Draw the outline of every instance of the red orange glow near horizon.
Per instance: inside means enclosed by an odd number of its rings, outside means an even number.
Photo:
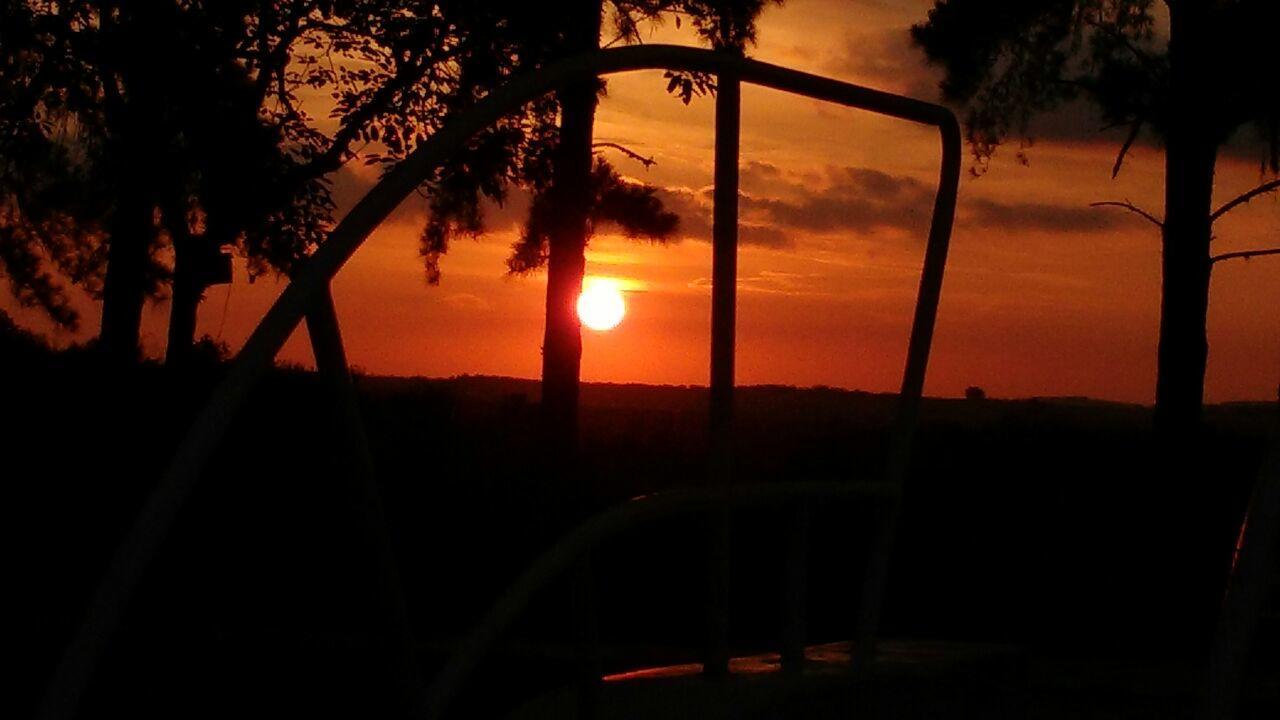
[[[963,179],[925,393],[953,397],[976,385],[993,397],[1075,396],[1150,404],[1154,394],[1161,283],[1159,234],[1132,214],[1088,207],[1092,202],[1125,199],[1159,214],[1163,209],[1163,152],[1145,137],[1132,148],[1117,179],[1110,172],[1125,132],[1098,133],[1104,122],[1076,107],[1045,120],[1023,164],[1016,139],[998,151],[984,174]],[[890,393],[899,387],[939,161],[937,134],[927,128],[749,86],[743,88],[736,373],[739,384],[821,385]],[[661,71],[611,75],[596,117],[595,140],[620,144],[657,162],[648,168],[613,150],[602,150],[620,173],[658,188],[658,198],[682,219],[677,239],[665,245],[632,242],[610,226],[597,227],[586,256],[588,276],[617,279],[627,300],[624,325],[611,332],[584,331],[582,377],[588,381],[707,385],[710,341],[710,211],[714,102],[697,97],[688,106],[667,94]],[[427,201],[412,195],[335,277],[333,289],[350,361],[369,374],[441,377],[469,374],[538,378],[545,311],[545,275],[509,276],[504,263],[528,209],[528,197],[515,191],[503,206],[485,206],[486,234],[454,243],[442,261],[439,286],[427,286],[418,249]],[[931,0],[790,0],[764,10],[753,58],[934,101],[938,75],[910,45],[907,29],[924,18]],[[1218,263],[1212,273],[1207,400],[1274,400],[1280,378],[1280,257]],[[239,263],[234,284],[211,289],[200,309],[198,331],[238,349],[285,285],[268,277],[249,285]],[[1216,226],[1215,254],[1274,244],[1280,237],[1280,196],[1266,196],[1225,216]],[[1220,158],[1215,184],[1218,204],[1259,184],[1257,156],[1229,149]],[[47,321],[0,291],[0,308],[62,342],[87,340],[98,331],[98,304],[86,295],[75,300],[84,317],[79,334],[55,333]],[[333,178],[339,217],[378,180],[380,169],[355,160]],[[161,300],[146,309],[143,342],[149,356],[163,355],[169,303]],[[669,23],[646,33],[645,43],[697,44],[689,29]],[[312,363],[304,328],[284,347],[282,361]],[[327,94],[304,98],[312,118],[328,118]],[[591,301],[588,317],[607,308]]]

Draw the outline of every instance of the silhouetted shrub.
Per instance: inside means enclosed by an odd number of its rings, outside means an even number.
[[[28,359],[48,354],[52,351],[47,342],[38,335],[18,326],[4,310],[0,310],[0,355],[14,361],[21,359]]]
[[[193,344],[191,352],[191,361],[198,366],[215,366],[228,360],[232,354],[227,343],[205,334]]]

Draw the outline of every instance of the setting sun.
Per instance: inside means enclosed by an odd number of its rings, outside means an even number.
[[[624,317],[626,310],[624,297],[619,283],[615,280],[600,278],[587,278],[584,282],[584,289],[577,302],[577,313],[584,326],[597,331],[606,331],[617,327]]]

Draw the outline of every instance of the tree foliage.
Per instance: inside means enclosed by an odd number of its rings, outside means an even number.
[[[0,24],[0,275],[4,275],[14,296],[24,306],[41,308],[59,325],[76,328],[79,317],[66,298],[63,280],[69,278],[93,291],[100,288],[104,259],[99,251],[101,230],[96,221],[102,214],[96,180],[89,171],[94,148],[68,145],[63,138],[77,130],[66,120],[66,110],[82,104],[83,88],[72,86],[46,98],[46,77],[73,73],[78,63],[64,42],[51,34],[39,8],[20,0],[4,0],[0,7],[4,19]]]
[[[1031,118],[1076,99],[1087,100],[1098,109],[1107,125],[1127,128],[1130,134],[1116,165],[1144,128],[1163,141],[1173,123],[1183,120],[1172,103],[1167,21],[1156,0],[941,0],[930,10],[927,21],[912,28],[913,40],[947,72],[941,85],[945,98],[964,107],[968,137],[976,158],[983,163],[1008,136],[1026,136]],[[1275,83],[1274,53],[1270,50],[1280,21],[1280,4],[1264,0],[1183,0],[1206,4],[1209,27],[1202,29],[1209,46],[1203,54],[1213,64],[1202,71],[1214,81],[1201,109],[1217,143],[1224,143],[1243,126],[1252,126],[1265,150],[1264,161],[1273,173],[1280,169],[1280,96],[1269,88]]]
[[[440,281],[440,262],[452,238],[483,233],[483,199],[504,203],[511,186],[522,188],[533,196],[530,213],[508,259],[508,269],[514,273],[527,273],[543,268],[548,258],[550,218],[555,215],[554,202],[549,198],[560,110],[551,96],[530,104],[480,135],[462,155],[442,168],[426,187],[430,200],[430,219],[422,235],[421,250],[429,283]],[[473,94],[482,94],[511,74],[530,71],[571,53],[562,18],[515,0],[485,4],[488,12],[468,34],[485,53],[479,58],[461,57],[461,74],[470,79],[464,85]],[[781,0],[613,0],[605,4],[611,37],[604,44],[643,43],[647,29],[669,21],[680,27],[689,23],[702,40],[717,49],[739,51],[757,38],[755,20],[768,2],[781,4]],[[591,178],[595,203],[590,212],[593,225],[609,224],[622,230],[625,237],[662,243],[674,236],[679,218],[665,210],[653,187],[624,178],[598,152]],[[667,91],[687,104],[695,97],[715,92],[714,79],[706,73],[666,72]],[[470,71],[470,63],[496,59],[498,64],[484,66],[483,72]]]
[[[623,178],[605,159],[597,158],[593,167],[591,182],[593,193],[590,220],[593,227],[608,225],[617,228],[629,239],[663,243],[673,236],[679,225],[679,217],[665,209],[653,187]],[[556,207],[549,194],[540,194],[534,198],[528,217],[507,261],[509,271],[518,274],[528,273],[542,268],[547,262]]]
[[[159,297],[173,278],[175,256],[203,257],[229,246],[247,260],[250,278],[269,272],[288,273],[320,243],[333,224],[333,175],[353,159],[388,167],[401,160],[453,114],[509,79],[569,53],[562,18],[542,5],[518,0],[186,0],[0,0],[0,268],[20,302],[42,308],[58,323],[73,327],[77,319],[66,292],[69,282],[101,298],[112,232],[126,189],[140,199],[150,262],[141,291]],[[451,236],[481,231],[483,198],[501,202],[517,186],[539,197],[550,186],[559,107],[546,97],[489,127],[423,187],[431,212],[421,240],[429,282],[439,280],[438,261]],[[618,42],[643,42],[645,26],[663,22],[688,23],[713,47],[739,47],[754,39],[754,19],[766,0],[614,0],[607,4],[610,29]],[[634,236],[660,240],[670,235],[674,221],[651,190],[628,182],[601,161],[593,175],[602,206],[595,214]],[[714,88],[710,77],[673,73],[671,91],[687,101]],[[542,240],[532,216],[523,236],[533,245],[513,250],[512,268],[533,269],[518,258],[537,258]]]
[[[180,237],[193,244],[236,247],[248,261],[251,277],[270,271],[288,272],[320,242],[333,223],[332,175],[364,148],[388,162],[401,158],[436,128],[461,92],[456,56],[468,47],[453,16],[471,12],[472,3],[407,0],[158,0],[142,3],[105,0],[4,0],[0,14],[0,141],[4,159],[0,172],[0,266],[22,301],[40,305],[64,325],[75,321],[59,277],[100,292],[111,218],[119,209],[120,194],[127,177],[153,215],[152,255],[157,258]],[[154,292],[169,279],[170,266],[157,260],[151,274]],[[328,113],[316,118],[308,108],[327,105]]]

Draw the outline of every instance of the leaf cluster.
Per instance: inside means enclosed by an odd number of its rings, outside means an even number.
[[[1269,88],[1275,83],[1274,36],[1280,25],[1280,4],[1266,0],[1186,0],[1165,2],[1175,12],[1200,11],[1200,16],[1187,23],[1187,44],[1195,46],[1197,68],[1190,79],[1173,77],[1170,65],[1170,31],[1164,10],[1155,0],[938,0],[924,22],[912,28],[913,41],[946,72],[941,87],[945,99],[964,109],[969,142],[980,167],[1010,135],[1027,138],[1031,119],[1082,98],[1099,110],[1105,123],[1130,130],[1116,166],[1144,128],[1163,140],[1177,123],[1187,122],[1187,103],[1176,98],[1191,96],[1197,119],[1214,142],[1224,143],[1242,127],[1254,127],[1262,141],[1263,160],[1273,173],[1280,169],[1280,96]]]

